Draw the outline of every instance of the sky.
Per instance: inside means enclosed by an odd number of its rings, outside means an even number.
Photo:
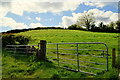
[[[88,12],[92,12],[94,16],[96,21],[95,23],[96,25],[100,23],[101,22],[105,23],[103,24],[108,24],[113,21],[113,22],[118,20],[118,4],[117,0],[111,1],[111,2],[106,1],[106,2],[97,0],[99,1],[96,2],[88,1],[85,2],[81,0],[71,1],[63,0],[65,1],[58,1],[60,2],[53,0],[55,1],[50,0],[40,1],[35,0],[33,1],[23,0],[25,1],[17,0],[4,0],[0,1],[0,32],[3,32],[14,29],[25,29],[39,27],[59,27],[66,28],[71,25],[76,23],[76,22],[80,16],[82,16],[85,12],[90,13]]]

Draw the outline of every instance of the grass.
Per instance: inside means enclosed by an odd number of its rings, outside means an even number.
[[[47,29],[49,30],[36,30],[25,32],[19,33],[15,35],[25,35],[30,36],[32,37],[32,41],[28,44],[38,44],[40,40],[46,40],[48,44],[49,43],[59,43],[76,42],[102,42],[107,44],[109,51],[109,67],[111,70],[111,58],[112,48],[116,48],[117,50],[118,46],[117,47],[118,43],[118,34],[116,33],[106,33],[96,32],[92,32],[76,30],[58,30],[60,29],[53,30]],[[77,45],[79,46],[79,49],[98,49],[105,50],[105,46],[103,45],[96,45],[91,44],[91,45],[86,44]],[[86,60],[95,62],[106,63],[106,59],[101,58],[87,57],[81,56],[80,58],[79,56],[80,60]],[[86,55],[91,55],[102,56],[103,52],[84,51],[79,51],[79,54]],[[65,45],[59,45],[59,48],[70,49],[76,49],[76,45],[73,44],[69,45],[71,44],[67,44]],[[83,64],[83,66],[89,65],[91,67],[95,67],[99,68],[106,69],[106,66],[97,65],[84,63],[79,63],[82,64]],[[60,53],[65,53],[76,54],[76,51],[66,50],[67,51],[63,50],[59,50]],[[65,56],[60,56],[60,58],[76,59],[76,56],[72,57],[74,56],[69,56],[63,55]],[[56,48],[56,45],[47,45],[47,48]],[[47,52],[56,52],[56,50],[47,50]],[[52,56],[56,57],[56,54],[48,54],[48,56]],[[71,63],[69,62],[73,63],[77,63],[76,62],[70,61],[66,61],[64,62]],[[97,73],[98,71],[99,70],[94,71]],[[62,59],[61,61],[63,61]],[[91,72],[91,69],[90,70]]]
[[[118,34],[116,33],[105,33],[95,32],[91,32],[76,30],[71,30],[47,29],[49,30],[45,29],[47,30],[35,30],[24,32],[18,33],[14,35],[23,35],[30,36],[32,39],[30,43],[28,44],[33,45],[37,45],[40,41],[41,40],[46,40],[48,44],[49,43],[59,43],[76,42],[103,42],[107,44],[109,49],[109,55],[110,53],[109,60],[109,69],[112,70],[111,65],[111,56],[112,48],[116,48],[117,50],[118,46],[117,47],[118,43],[117,42],[118,38]],[[24,61],[26,61],[26,58],[21,57],[17,62],[21,62],[20,63],[24,62],[24,64],[18,65],[20,64],[15,62],[13,57],[6,55],[8,56],[3,56],[3,60],[5,59],[4,63],[3,68],[5,67],[10,69],[10,71],[8,70],[4,70],[4,76],[2,77],[10,77],[13,75],[17,75],[12,77],[22,77],[20,76],[27,78],[46,78],[44,77],[51,78],[56,78],[54,77],[60,78],[58,77],[67,78],[72,78],[76,77],[77,78],[85,77],[89,77],[91,76],[82,73],[78,73],[67,71],[63,69],[55,67],[53,66],[58,62],[50,63],[47,62],[43,64],[42,62],[32,62],[28,63]],[[104,63],[106,62],[106,59],[101,58],[89,57],[89,56],[94,55],[99,56],[103,56],[103,52],[87,51],[79,51],[79,54],[85,55],[89,55],[88,57],[79,56],[79,60],[90,61]],[[79,48],[86,49],[105,49],[105,46],[103,45],[79,45]],[[95,64],[91,64],[83,62],[79,62],[84,66],[95,67],[99,68],[106,69],[106,66],[97,65]],[[59,45],[59,48],[76,49],[76,45],[70,44],[72,45]],[[82,70],[95,73],[103,73],[97,70],[92,69],[84,68],[81,67]],[[76,51],[63,50],[59,50],[60,53],[65,53],[76,54]],[[60,58],[76,59],[76,56],[74,56],[60,55]],[[61,60],[62,63],[63,61],[69,63],[77,64],[76,61]],[[75,69],[78,67],[68,65],[66,64],[60,64],[61,66],[65,66],[75,68]],[[47,45],[47,48],[56,48],[56,45]],[[52,56],[56,57],[56,54],[52,53],[50,54],[48,53],[47,56]],[[47,50],[47,52],[52,52],[56,52],[56,50]],[[14,69],[15,68],[11,67],[15,65],[17,65],[17,66],[14,71]],[[49,59],[56,60],[56,58],[47,58]],[[11,60],[11,65],[6,65],[9,64],[9,60]],[[31,58],[28,58],[28,62],[30,59]],[[47,66],[52,66],[50,67],[45,67]],[[115,71],[114,69],[111,73]],[[12,72],[10,73],[8,75],[8,72]],[[108,77],[111,75],[107,75]],[[41,74],[44,73],[45,71],[45,74]],[[27,66],[30,65],[32,66]],[[41,65],[42,64],[44,65]],[[25,68],[22,68],[23,67]]]
[[[3,78],[60,78],[58,77],[63,78],[70,78],[70,77],[72,78],[72,75],[76,75],[73,78],[89,77],[90,76],[82,73],[80,73],[68,71],[67,70],[56,67],[53,63],[45,62],[38,62],[28,61],[32,58],[28,57],[23,56],[25,57],[18,56],[20,57],[18,58],[13,57],[15,56],[11,56],[11,54],[6,52],[7,51],[2,51],[5,53],[3,53],[3,57],[2,61],[3,59],[2,67],[3,65],[2,70],[3,70],[2,75]]]
[[[49,43],[59,43],[74,42],[103,42],[107,44],[109,48],[109,53],[110,53],[112,48],[117,48],[118,46],[117,47],[118,43],[118,33],[108,33],[92,32],[85,31],[75,30],[62,30],[56,29],[58,30],[47,29],[49,30],[35,30],[24,32],[22,32],[15,35],[24,35],[31,36],[33,40],[28,44],[37,44],[41,41],[39,40],[46,40],[48,44]]]

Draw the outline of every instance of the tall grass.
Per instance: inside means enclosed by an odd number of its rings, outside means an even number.
[[[55,63],[49,62],[40,62],[31,60],[31,57],[19,56],[19,58],[14,56],[11,56],[11,54],[3,50],[3,53],[2,58],[3,56],[2,63],[3,61],[2,66],[2,78],[49,78],[54,79],[55,77],[55,79],[59,77],[60,78],[69,78],[73,75],[75,75],[74,78],[88,77],[90,76],[82,73],[79,73],[68,71],[64,69],[56,67],[54,64]]]

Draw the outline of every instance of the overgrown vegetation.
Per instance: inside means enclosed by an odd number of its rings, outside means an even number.
[[[17,45],[15,44],[21,45],[19,44],[24,45],[28,44],[31,39],[32,38],[28,36],[18,35],[6,34],[7,35],[2,35],[2,45],[3,49],[6,45]]]

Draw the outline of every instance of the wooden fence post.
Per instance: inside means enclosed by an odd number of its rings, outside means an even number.
[[[112,68],[116,67],[115,66],[115,62],[116,56],[115,48],[113,48],[112,51]]]
[[[40,48],[38,51],[38,52],[37,56],[38,60],[42,61],[40,60],[45,61],[46,59],[46,40],[40,40],[39,46]]]

